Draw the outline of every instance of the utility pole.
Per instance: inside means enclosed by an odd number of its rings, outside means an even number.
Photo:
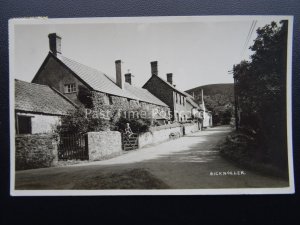
[[[202,105],[204,113],[203,116],[203,120],[205,118],[205,114],[206,112],[204,102],[203,89],[201,89],[201,97]]]
[[[235,118],[235,126],[236,130],[239,130],[239,122],[238,107],[238,101],[237,86],[237,80],[235,75],[233,71],[233,70],[229,71],[228,70],[228,74],[233,74],[234,82],[234,102]]]
[[[239,123],[238,108],[238,99],[237,90],[236,83],[236,79],[234,76],[234,94],[235,110],[235,122],[236,130],[240,129],[239,128]]]

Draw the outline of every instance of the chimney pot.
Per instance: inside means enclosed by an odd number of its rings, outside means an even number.
[[[49,47],[51,52],[52,52],[56,57],[58,52],[59,53],[61,54],[61,40],[62,38],[55,33],[51,33],[48,35],[49,41]]]
[[[169,82],[172,86],[173,84],[173,74],[171,73],[167,73],[167,82]]]
[[[157,77],[158,73],[158,62],[156,61],[152,61],[151,64],[151,73],[152,75],[156,75]]]
[[[116,83],[119,87],[123,89],[123,87],[124,83],[122,74],[121,69],[121,60],[117,60],[115,61],[116,71]]]
[[[129,83],[131,86],[132,82],[132,74],[130,73],[126,73],[125,76],[125,82]]]

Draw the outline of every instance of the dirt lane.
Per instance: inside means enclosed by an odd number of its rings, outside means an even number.
[[[16,172],[16,189],[75,189],[85,182],[93,182],[90,188],[104,187],[100,185],[103,179],[110,179],[109,174],[113,174],[114,178],[125,171],[139,169],[148,172],[171,188],[178,189],[221,188],[241,188],[264,187],[283,187],[288,186],[288,182],[281,179],[258,174],[236,166],[221,157],[216,146],[232,130],[228,127],[217,127],[196,133],[174,140],[128,153],[109,160],[95,162],[58,168],[50,168],[22,171]],[[126,182],[132,178],[127,176],[121,182]],[[119,184],[115,184],[117,189]],[[145,186],[144,188],[154,188]]]

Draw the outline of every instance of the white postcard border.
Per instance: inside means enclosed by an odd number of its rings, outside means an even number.
[[[293,29],[293,16],[280,16],[276,15],[264,16],[239,16],[194,16],[138,17],[114,17],[92,18],[71,18],[49,19],[47,17],[29,18],[15,18],[9,20],[9,101],[10,123],[10,194],[13,196],[96,196],[141,195],[230,195],[269,194],[291,194],[295,193],[294,181],[293,158],[292,127],[292,51]],[[14,79],[15,75],[14,68],[15,36],[14,29],[14,25],[36,24],[75,24],[108,23],[155,23],[168,22],[172,23],[181,22],[192,22],[245,21],[256,19],[265,19],[267,18],[281,19],[289,21],[288,30],[287,79],[287,129],[288,149],[289,187],[279,188],[243,188],[213,189],[182,189],[160,190],[15,190],[15,131],[14,127],[15,121],[15,116],[14,104],[15,100],[14,89]]]

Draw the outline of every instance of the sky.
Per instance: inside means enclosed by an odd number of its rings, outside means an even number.
[[[275,19],[268,17],[258,19],[254,30],[244,51],[244,46],[252,23],[255,19],[251,17],[240,20],[227,20],[223,18],[210,21],[190,20],[165,21],[161,22],[147,20],[146,22],[138,19],[124,23],[121,18],[115,18],[113,22],[93,22],[85,20],[79,23],[73,23],[68,20],[57,23],[50,20],[39,23],[22,23],[14,26],[14,70],[15,78],[30,82],[33,78],[49,52],[48,34],[55,32],[62,38],[62,55],[81,63],[99,70],[111,77],[115,77],[115,60],[122,60],[122,73],[132,72],[133,76],[133,85],[141,87],[151,76],[150,61],[158,61],[158,72],[160,77],[166,80],[166,73],[173,73],[173,82],[180,90],[186,90],[203,85],[219,83],[233,83],[232,75],[227,72],[232,69],[234,64],[238,64],[243,59],[249,59],[251,52],[248,48],[256,37],[256,29],[269,23]]]

